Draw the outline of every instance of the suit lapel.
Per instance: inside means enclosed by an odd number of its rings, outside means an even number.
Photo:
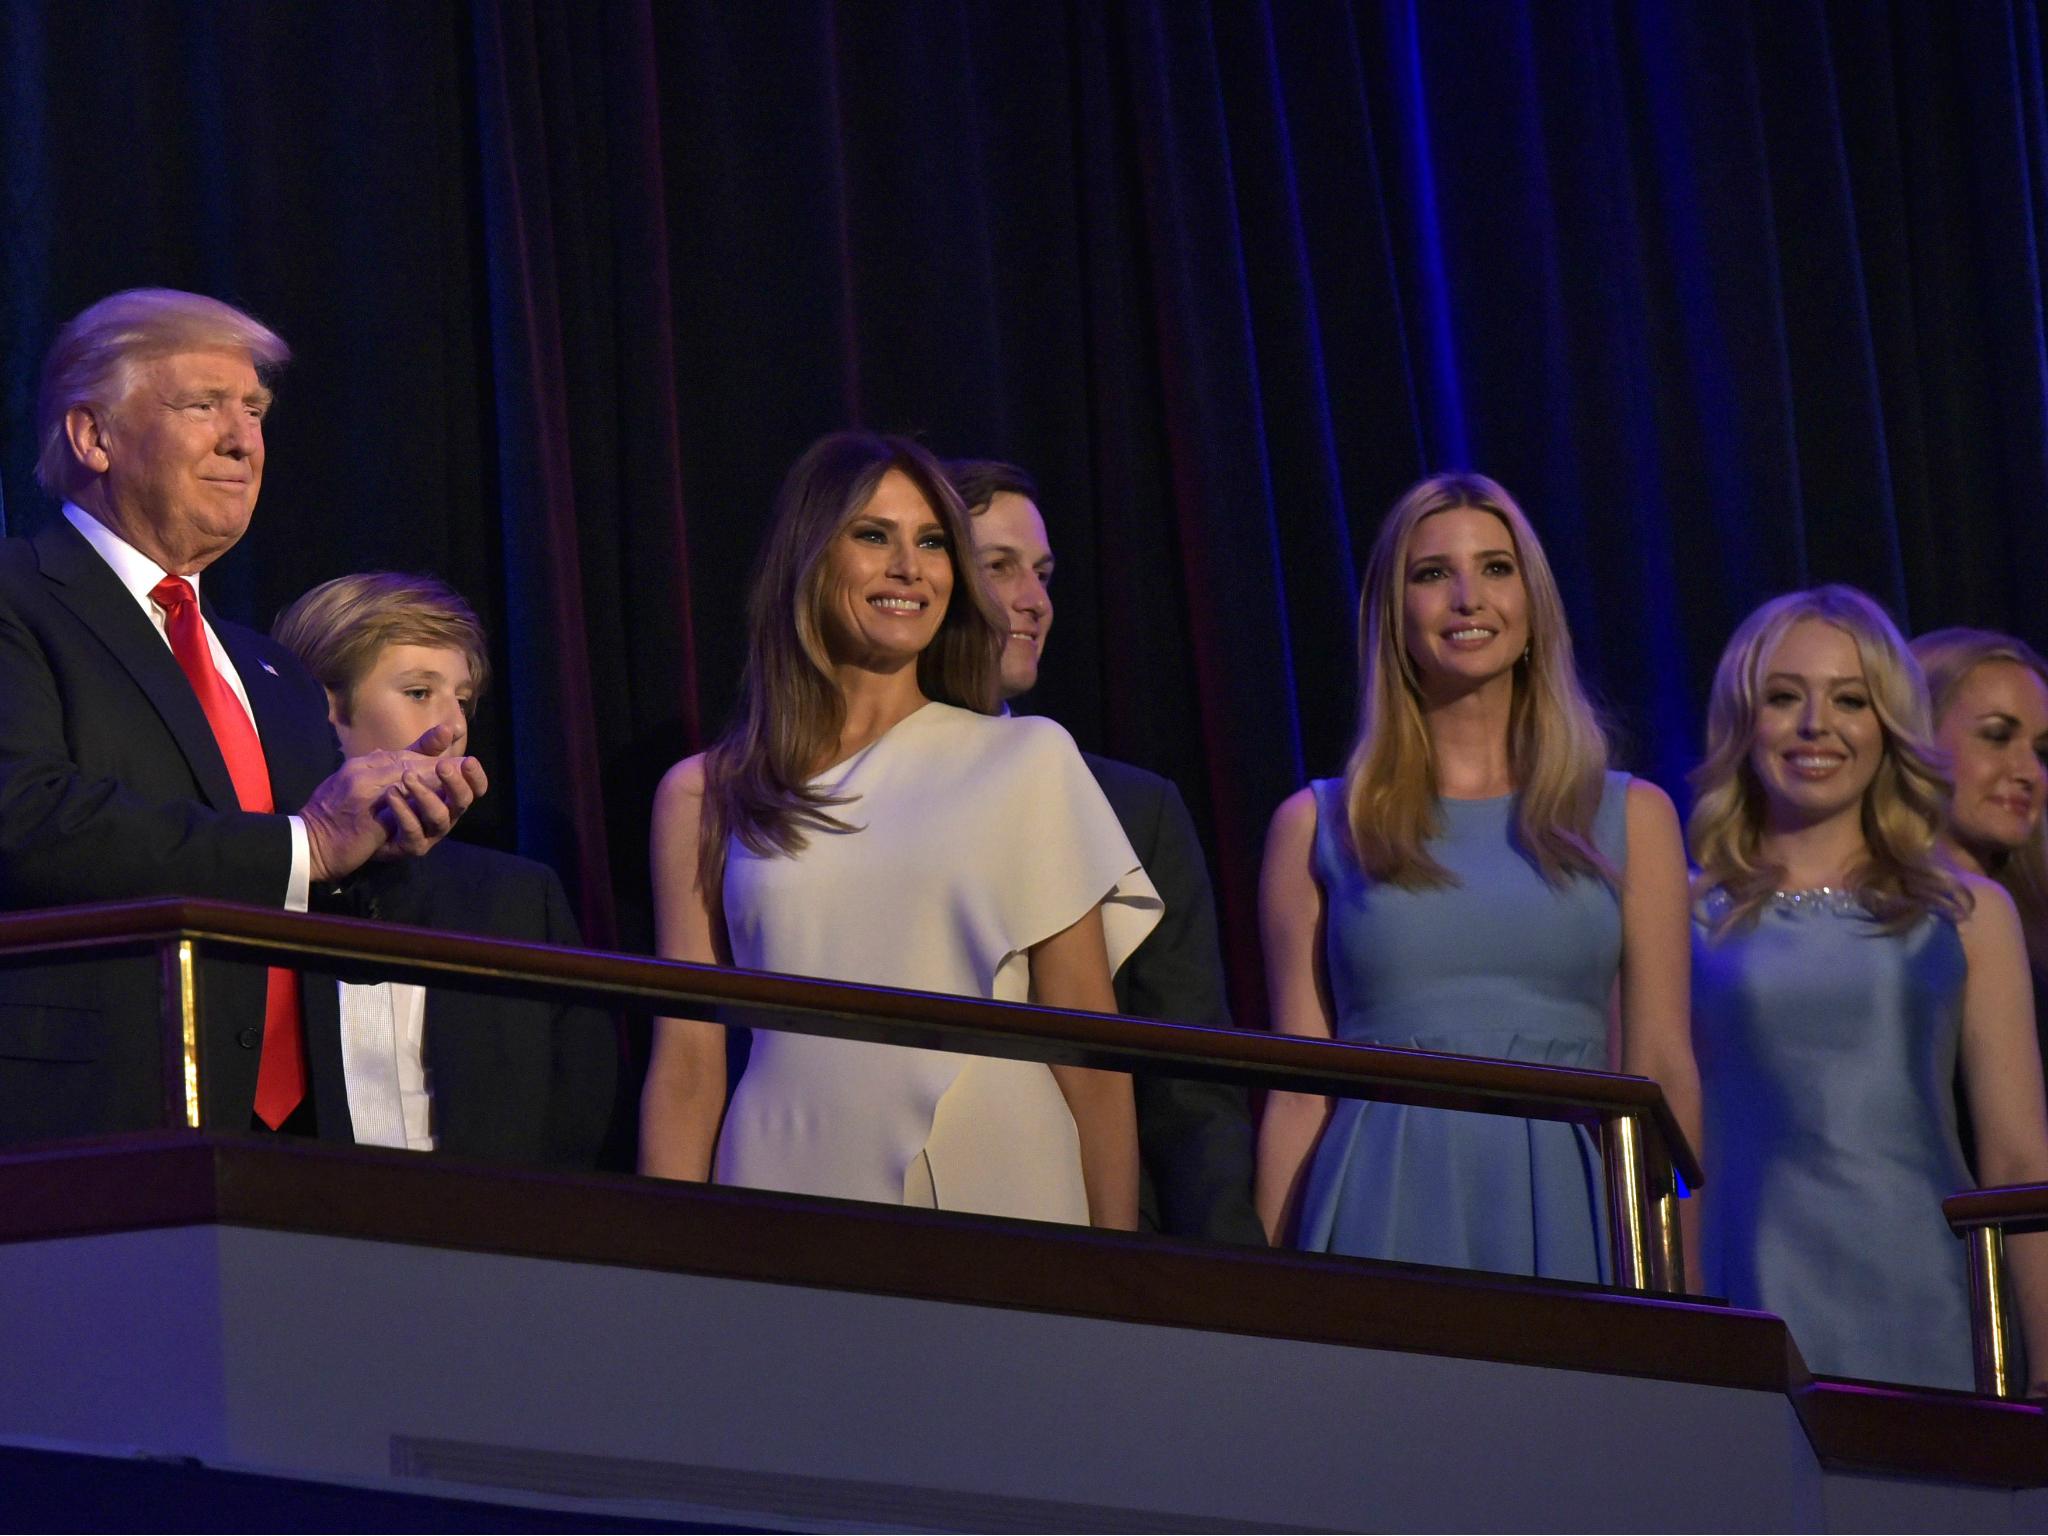
[[[308,969],[301,973],[301,992],[310,1084],[314,1098],[317,1133],[322,1141],[353,1143],[354,1135],[348,1101],[340,1029],[340,996],[337,976],[332,973]]]
[[[191,686],[167,644],[105,561],[68,522],[59,518],[32,538],[42,574],[51,582],[56,597],[100,639],[152,703],[189,766],[205,800],[219,811],[239,809],[232,781],[211,728]]]
[[[222,622],[208,609],[205,614],[233,663],[247,695],[262,746],[277,811],[288,814],[297,810],[310,792],[311,784],[302,781],[312,765],[295,770],[295,757],[306,718],[304,706],[293,698],[293,689],[263,656],[252,633],[239,626]],[[331,764],[312,780],[331,770]]]

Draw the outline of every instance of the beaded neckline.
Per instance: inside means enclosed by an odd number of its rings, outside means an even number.
[[[1843,917],[1866,918],[1872,915],[1869,908],[1856,891],[1844,887],[1825,886],[1798,891],[1773,890],[1765,900],[1769,909],[1790,916],[1824,913]],[[1717,887],[1702,900],[1700,908],[1709,922],[1716,921],[1734,904],[1726,891]]]
[[[1774,890],[1768,899],[1773,909],[1785,913],[1826,912],[1841,916],[1869,916],[1869,910],[1858,893],[1850,888],[1823,886],[1799,891]]]

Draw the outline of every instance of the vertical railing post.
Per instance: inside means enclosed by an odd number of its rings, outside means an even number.
[[[1980,1395],[1999,1398],[2012,1397],[2010,1334],[2003,1308],[2004,1280],[2003,1232],[1998,1226],[1986,1224],[1969,1229],[1966,1239],[1976,1385]]]
[[[1613,1282],[1618,1287],[1646,1290],[1653,1288],[1645,1221],[1646,1168],[1640,1121],[1635,1114],[1623,1111],[1607,1113],[1602,1122],[1602,1152],[1606,1172]]]
[[[1655,1289],[1670,1294],[1684,1294],[1687,1288],[1677,1180],[1668,1157],[1661,1155],[1655,1160],[1655,1177],[1649,1190],[1652,1263]]]
[[[196,1130],[202,1128],[202,1073],[199,1021],[199,984],[193,941],[181,936],[159,942],[163,1078],[163,1112],[166,1125]]]

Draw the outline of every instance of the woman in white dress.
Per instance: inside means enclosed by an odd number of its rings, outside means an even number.
[[[748,658],[737,719],[717,745],[669,771],[654,800],[652,843],[659,950],[675,959],[1113,1013],[1112,973],[1158,921],[1159,900],[1069,737],[1049,720],[993,715],[1004,625],[979,585],[963,508],[933,458],[909,440],[845,431],[814,443],[786,477],[750,604]],[[1137,1223],[1137,1142],[1127,1075],[762,1030],[727,1109],[724,1028],[701,1020],[659,1019],[642,1102],[641,1170],[652,1175],[1128,1229]]]

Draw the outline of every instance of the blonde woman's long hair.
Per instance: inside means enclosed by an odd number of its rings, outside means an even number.
[[[1891,620],[1873,599],[1853,587],[1831,584],[1774,598],[1751,613],[1730,637],[1717,666],[1709,706],[1705,758],[1689,777],[1697,796],[1687,828],[1701,895],[1719,889],[1729,903],[1712,925],[1717,938],[1753,922],[1784,879],[1784,868],[1763,857],[1766,794],[1751,761],[1766,667],[1779,644],[1795,625],[1812,619],[1848,634],[1857,651],[1873,711],[1882,729],[1884,755],[1863,797],[1860,817],[1868,858],[1847,880],[1886,931],[1901,932],[1930,912],[1958,921],[1970,910],[1970,896],[1936,848],[1948,792],[1945,761],[1932,742],[1927,689],[1919,666]]]
[[[789,471],[778,494],[773,521],[749,598],[747,658],[735,720],[706,754],[698,874],[700,887],[714,902],[720,889],[728,836],[756,855],[796,854],[813,834],[852,830],[834,811],[844,801],[810,785],[820,757],[836,744],[844,723],[845,704],[828,652],[824,581],[825,554],[836,535],[868,504],[886,473],[898,469],[914,483],[945,531],[954,585],[937,633],[916,663],[919,685],[926,698],[988,714],[996,711],[1001,649],[1007,631],[971,557],[972,534],[965,508],[935,459],[912,439],[845,430],[817,440]]]
[[[1593,841],[1593,824],[1603,794],[1609,751],[1606,733],[1578,678],[1562,601],[1540,542],[1519,506],[1499,484],[1480,474],[1446,472],[1421,481],[1400,497],[1384,521],[1367,560],[1359,618],[1360,722],[1343,781],[1351,849],[1361,868],[1374,879],[1413,890],[1454,885],[1457,878],[1428,852],[1428,843],[1442,832],[1438,770],[1414,664],[1406,643],[1404,602],[1408,553],[1417,526],[1437,513],[1467,509],[1493,514],[1509,532],[1529,604],[1529,653],[1515,664],[1508,744],[1517,847],[1553,886],[1584,875],[1618,885],[1619,872]]]
[[[1910,648],[1924,672],[1930,695],[1932,721],[1938,726],[1961,682],[1979,666],[2000,661],[2019,665],[2048,685],[2048,661],[2024,641],[1999,633],[1967,628],[1947,628],[1916,637]],[[2037,823],[2027,842],[1986,870],[2011,893],[2022,920],[2031,965],[2038,974],[2048,974],[2048,817]]]

